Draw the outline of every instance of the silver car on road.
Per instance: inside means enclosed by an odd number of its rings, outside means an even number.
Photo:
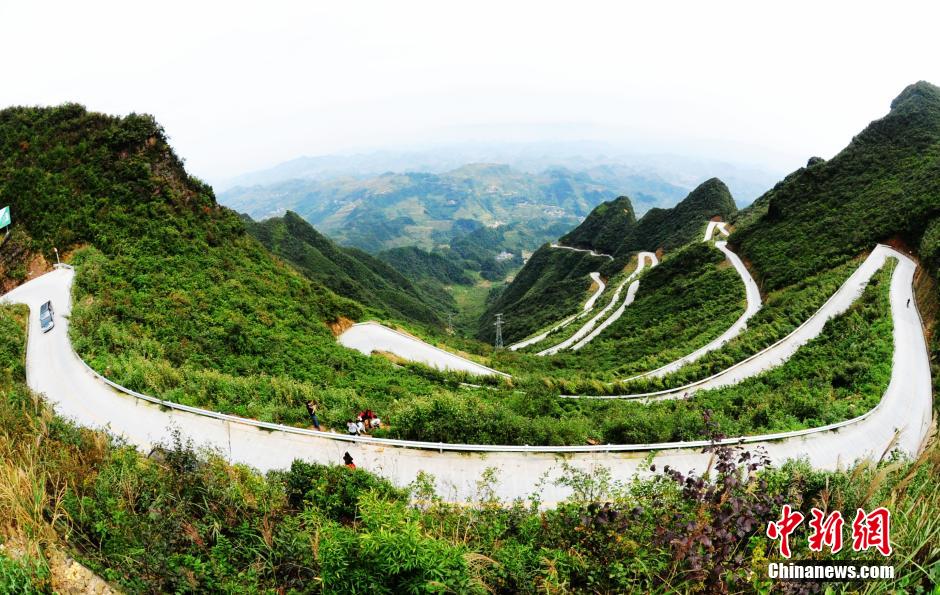
[[[39,318],[41,329],[43,333],[50,331],[54,326],[54,310],[51,301],[48,301],[40,306]]]

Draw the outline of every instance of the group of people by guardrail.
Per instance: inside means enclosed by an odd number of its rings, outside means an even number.
[[[347,432],[351,435],[359,435],[368,434],[371,430],[380,428],[382,424],[381,419],[370,409],[365,409],[357,415],[356,419],[350,419],[347,423]],[[317,413],[317,405],[312,401],[307,401],[306,406],[307,410],[315,430],[320,431],[321,427]]]

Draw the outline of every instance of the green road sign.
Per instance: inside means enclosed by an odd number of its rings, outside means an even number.
[[[7,206],[0,209],[0,228],[10,225],[11,221],[10,207]]]

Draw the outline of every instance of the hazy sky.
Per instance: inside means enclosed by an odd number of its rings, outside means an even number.
[[[769,164],[789,171],[811,155],[831,156],[869,121],[881,116],[904,86],[921,78],[940,84],[939,2],[857,2],[745,2],[433,1],[227,2],[41,2],[0,0],[0,105],[75,102],[109,113],[150,112],[162,123],[192,173],[213,181],[299,156],[466,141],[603,139],[643,150],[714,156]]]

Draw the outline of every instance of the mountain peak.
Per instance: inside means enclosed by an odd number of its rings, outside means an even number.
[[[940,88],[926,81],[922,80],[907,86],[891,103],[891,111],[894,112],[900,110],[930,106],[940,106]]]
[[[716,176],[703,182],[690,193],[676,208],[680,209],[691,207],[715,210],[715,214],[729,215],[737,210],[730,191],[725,183]]]

